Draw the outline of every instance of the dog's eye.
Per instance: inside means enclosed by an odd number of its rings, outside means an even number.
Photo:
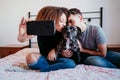
[[[64,39],[68,38],[67,37],[66,33],[64,36]]]

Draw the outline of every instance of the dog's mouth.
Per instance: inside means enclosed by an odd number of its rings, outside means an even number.
[[[66,40],[66,44],[65,49],[68,50],[70,49],[70,39],[68,37]]]

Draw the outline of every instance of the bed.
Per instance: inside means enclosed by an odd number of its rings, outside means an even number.
[[[29,48],[25,48],[13,54],[0,59],[0,80],[120,80],[120,69],[103,68],[101,67],[87,65],[81,64],[77,65],[75,68],[71,69],[60,69],[55,71],[45,72],[40,72],[33,70],[29,69],[26,63],[26,55],[32,52],[39,52],[39,50],[35,43],[36,43],[36,40],[34,39],[29,41]],[[96,23],[102,27],[102,12],[103,8],[99,8],[101,9],[98,11],[83,12],[84,19],[86,23]],[[37,15],[32,15],[29,11],[28,13],[28,18],[34,17]],[[92,17],[89,17],[90,16]]]
[[[14,54],[10,55],[0,59],[0,80],[17,80],[15,79],[20,80],[119,80],[120,78],[120,69],[117,69],[105,68],[93,66],[81,64],[82,65],[77,65],[75,68],[71,69],[60,69],[55,71],[45,72],[40,72],[29,69],[26,65],[26,61],[25,59],[26,55],[30,53],[31,52],[39,52],[39,49],[37,48],[26,48],[24,49],[23,49],[19,51]]]

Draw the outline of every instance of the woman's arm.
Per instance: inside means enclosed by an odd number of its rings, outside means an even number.
[[[55,49],[52,49],[49,53],[47,57],[47,59],[51,61],[55,61],[56,59]]]
[[[34,37],[34,35],[27,35],[26,24],[27,20],[24,19],[24,16],[21,20],[21,21],[19,25],[18,40],[18,41],[23,42],[24,42]]]

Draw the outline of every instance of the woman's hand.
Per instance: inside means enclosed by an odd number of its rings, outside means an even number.
[[[56,59],[55,49],[52,49],[49,53],[47,57],[47,59],[51,61],[55,61]]]
[[[25,36],[23,35],[27,35],[26,30],[26,24],[27,22],[24,18],[24,16],[21,20],[20,24],[19,25],[19,34]]]
[[[73,54],[71,50],[63,50],[62,52],[62,56],[63,56],[67,58],[73,57],[72,56]]]
[[[19,23],[19,28],[18,39],[20,42],[24,42],[34,37],[34,35],[27,35],[27,33],[26,24],[28,20],[25,20],[24,17],[21,19],[20,25]]]

